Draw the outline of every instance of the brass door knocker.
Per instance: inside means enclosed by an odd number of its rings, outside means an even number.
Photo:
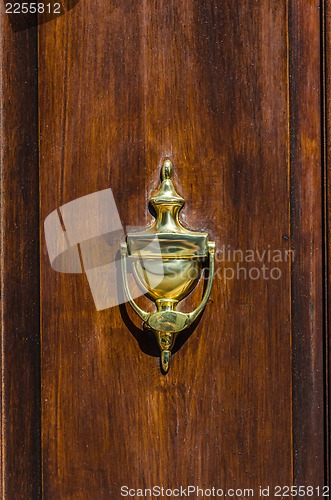
[[[169,369],[171,357],[171,351],[174,345],[177,333],[189,327],[202,312],[207,302],[211,291],[214,272],[215,243],[208,240],[208,234],[193,231],[183,227],[180,222],[178,216],[185,202],[175,191],[172,180],[172,162],[167,159],[163,164],[161,177],[162,183],[160,188],[156,195],[150,199],[150,203],[155,212],[155,220],[152,225],[142,232],[128,234],[125,242],[121,244],[121,252],[122,270],[124,289],[128,300],[135,311],[144,322],[144,326],[155,333],[161,353],[161,362],[162,370],[166,373]],[[193,290],[201,277],[203,264],[209,257],[209,265],[208,282],[201,302],[195,310],[189,313],[184,313],[176,310],[177,304]],[[155,311],[147,312],[141,309],[133,299],[129,289],[127,277],[127,257],[131,260],[135,278],[146,294],[156,305]]]

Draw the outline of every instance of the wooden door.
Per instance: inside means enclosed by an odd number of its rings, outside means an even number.
[[[175,1],[81,0],[61,16],[26,30],[13,30],[1,5],[3,36],[3,178],[3,406],[3,498],[88,499],[119,499],[130,487],[138,499],[139,490],[156,486],[172,489],[195,487],[221,489],[236,498],[261,497],[260,488],[270,488],[270,497],[287,492],[274,488],[292,485],[322,487],[327,484],[327,438],[325,297],[324,166],[324,62],[321,41],[328,7],[317,1]],[[161,374],[154,340],[142,331],[140,321],[126,304],[97,312],[85,274],[57,274],[50,266],[43,229],[45,217],[64,204],[111,187],[123,228],[149,224],[148,199],[159,181],[159,167],[166,156],[174,161],[176,189],[186,199],[183,218],[191,228],[207,230],[217,246],[216,273],[210,302],[196,327],[180,337],[169,374]],[[200,296],[196,291],[185,301],[185,310],[192,310]]]

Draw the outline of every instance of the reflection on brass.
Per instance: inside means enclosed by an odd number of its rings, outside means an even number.
[[[165,160],[162,169],[162,183],[158,193],[149,201],[155,212],[155,220],[152,225],[142,232],[128,234],[125,243],[121,244],[123,282],[126,295],[132,307],[144,322],[144,326],[154,332],[161,352],[161,365],[164,372],[168,371],[171,359],[171,351],[174,345],[177,333],[185,329],[191,325],[203,310],[210,295],[214,272],[214,265],[215,243],[208,241],[208,234],[189,230],[181,225],[178,216],[184,204],[184,199],[179,196],[174,188],[172,180],[172,164],[170,160]],[[195,288],[202,274],[202,265],[209,258],[208,282],[201,302],[197,308],[190,313],[184,313],[176,310],[177,304]],[[128,285],[127,276],[127,259],[130,259],[136,280],[143,291],[156,305],[156,309],[152,313],[143,311],[132,298]]]

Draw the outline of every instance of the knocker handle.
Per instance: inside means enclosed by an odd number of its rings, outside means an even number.
[[[214,275],[215,259],[215,242],[208,242],[209,261],[208,280],[207,286],[205,291],[201,302],[197,308],[190,313],[186,314],[187,318],[187,322],[185,324],[185,329],[192,324],[202,312],[209,298],[211,292]],[[123,283],[125,294],[129,302],[135,311],[141,318],[145,322],[147,322],[151,314],[141,309],[136,303],[132,297],[129,287],[127,277],[127,243],[121,243],[121,264],[123,280]],[[180,328],[178,331],[184,328]]]
[[[211,292],[214,273],[215,242],[208,242],[209,266],[208,282],[201,302],[197,308],[191,313],[183,313],[175,310],[176,301],[167,300],[163,302],[159,310],[153,313],[148,313],[140,308],[133,299],[129,288],[127,276],[127,257],[128,251],[126,242],[121,243],[121,262],[124,291],[129,302],[135,311],[144,322],[144,324],[153,330],[156,336],[161,352],[161,364],[164,374],[169,370],[171,358],[171,350],[174,344],[177,333],[183,330],[192,324],[202,312],[209,298]]]

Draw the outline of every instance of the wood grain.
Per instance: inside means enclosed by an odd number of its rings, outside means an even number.
[[[324,409],[323,300],[323,249],[322,226],[322,142],[321,115],[321,58],[320,45],[321,37],[320,14],[320,1],[311,2],[303,10],[301,2],[293,1],[290,5],[289,17],[290,35],[290,67],[291,195],[291,237],[296,256],[293,266],[292,291],[293,391],[293,427],[294,447],[296,455],[294,480],[296,484],[325,484],[324,454],[325,450],[324,437],[325,430]]]
[[[16,499],[39,498],[41,487],[40,426],[40,374],[39,311],[39,218],[37,132],[37,29],[13,33],[1,1],[0,10],[1,80],[1,274],[1,316],[2,338],[1,358],[2,362],[1,413],[1,498]]]
[[[57,207],[73,199],[101,189],[112,187],[123,225],[145,225],[149,219],[146,203],[159,176],[158,167],[164,155],[174,158],[178,191],[186,198],[185,218],[191,227],[208,229],[220,248],[249,250],[289,249],[290,221],[287,11],[285,2],[212,2],[132,1],[90,3],[81,0],[74,10],[51,25],[40,26],[39,59],[41,218],[45,217]],[[173,365],[166,378],[160,374],[157,358],[143,354],[117,308],[96,313],[85,277],[55,274],[50,268],[43,245],[42,278],[43,329],[42,338],[44,493],[47,498],[119,498],[121,485],[146,487],[161,483],[170,487],[189,484],[225,487],[292,484],[292,381],[290,262],[280,262],[281,280],[223,280],[217,277],[208,308],[193,334],[175,355]],[[129,317],[139,326],[130,310]]]
[[[327,314],[325,320],[326,329],[325,336],[325,359],[326,357],[325,383],[327,395],[327,411],[326,416],[328,425],[326,427],[326,466],[328,485],[330,481],[330,454],[331,450],[330,427],[330,389],[331,385],[330,372],[331,352],[330,337],[331,303],[331,202],[331,103],[331,62],[330,58],[331,36],[331,8],[329,0],[323,3],[323,58],[323,71],[324,83],[323,103],[324,147],[324,199],[325,244],[325,265],[326,293],[325,297]]]
[[[37,35],[34,29],[13,33],[1,9],[2,153],[2,498],[119,499],[121,485],[144,488],[159,484],[172,488],[193,483],[202,487],[253,488],[257,494],[260,485],[295,484],[323,485],[327,478],[327,417],[325,339],[323,332],[323,211],[322,168],[321,19],[325,18],[326,154],[329,150],[329,3],[316,2],[249,0],[225,2],[101,0],[95,4],[81,0],[65,16],[38,27],[39,79],[37,83]],[[51,270],[43,233],[40,243],[40,299],[42,327],[39,333],[39,225],[52,210],[83,195],[112,187],[123,226],[147,224],[151,219],[147,207],[149,196],[159,181],[159,167],[165,155],[174,159],[176,188],[187,201],[182,219],[192,228],[207,229],[219,248],[216,281],[206,310],[194,331],[180,337],[168,376],[161,375],[154,341],[141,331],[141,324],[127,306],[97,312],[85,275],[60,274]],[[245,279],[244,274],[263,265],[279,269],[280,279]],[[234,262],[225,251],[254,250],[256,263]],[[257,252],[280,250],[282,263],[259,258]],[[191,310],[200,298],[197,290],[185,301],[184,310]],[[239,264],[239,279],[224,280],[224,269],[236,269]],[[39,100],[39,181],[37,145],[37,96]],[[294,250],[294,261],[284,256],[287,250]]]

